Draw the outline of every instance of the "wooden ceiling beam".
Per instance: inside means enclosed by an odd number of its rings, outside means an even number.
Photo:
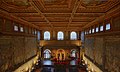
[[[75,13],[76,13],[77,10],[82,0],[76,0],[75,4],[72,10],[71,17],[69,18],[69,22],[67,27],[66,30],[68,28],[70,23],[71,23]]]
[[[19,17],[40,17],[42,16],[38,13],[11,13],[11,14],[16,16]]]
[[[68,8],[70,8],[72,3],[72,0],[70,0],[68,6]]]
[[[54,30],[55,31],[81,31],[82,29],[82,27],[70,27],[66,30],[66,27],[54,27]],[[50,28],[52,27],[40,27],[40,30],[43,30],[48,31],[46,30],[50,31],[53,30],[53,29]]]
[[[36,16],[41,16],[38,12],[36,13],[37,12],[33,13],[31,13],[27,12],[29,13],[25,12],[26,13],[9,13],[19,17],[23,17]],[[92,13],[75,13],[75,15],[79,16],[83,15],[81,16],[100,16],[106,13],[94,13],[90,12]],[[50,15],[51,17],[54,15],[71,15],[71,13],[43,13],[44,17],[45,16]],[[48,16],[48,17],[49,17],[50,16]],[[51,15],[52,15],[52,16],[51,16]]]
[[[84,25],[88,23],[86,23],[72,23],[69,25]],[[53,25],[62,25],[67,24],[69,23],[50,23]],[[44,22],[42,23],[32,23],[35,25],[46,25],[46,23]]]
[[[87,25],[85,24],[70,24],[70,26],[79,26],[77,27]]]
[[[72,14],[70,12],[68,13],[42,13],[45,14]]]
[[[52,28],[53,28],[52,24],[50,22],[44,15],[41,11],[37,6],[35,3],[37,1],[30,0],[29,2],[31,6],[33,6],[38,13],[42,16],[51,27]]]
[[[88,21],[82,21],[78,22],[71,22],[71,24],[86,24],[90,22],[91,21],[86,22]],[[44,23],[42,24],[47,24],[47,22],[35,21],[29,21],[30,23],[37,24],[41,24]],[[51,24],[68,24],[70,22],[51,22]]]
[[[80,12],[78,13],[74,13],[77,14],[104,14],[106,13],[96,12],[97,13],[91,12],[82,12],[84,13]],[[71,12],[69,13],[42,13],[45,14],[71,14]]]
[[[39,0],[39,2],[42,8],[45,9],[44,2],[43,0]]]

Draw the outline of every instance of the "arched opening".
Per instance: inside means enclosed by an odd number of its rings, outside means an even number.
[[[64,33],[61,31],[59,31],[57,35],[57,40],[63,40],[64,38]]]
[[[77,52],[74,48],[72,51],[71,49],[71,55],[69,55],[73,58],[77,58]]]
[[[70,37],[71,40],[77,40],[77,33],[75,32],[71,32]]]
[[[50,40],[50,32],[49,31],[45,31],[44,34],[44,40]]]
[[[62,49],[58,49],[57,52],[57,56],[56,54],[57,58],[56,56],[57,60],[65,60],[65,51]]]
[[[77,57],[78,53],[76,49],[72,49],[70,53],[71,61],[70,60],[70,65],[77,65],[79,63],[78,59],[78,55]]]
[[[44,52],[44,59],[48,59],[51,58],[51,51],[48,49],[47,48]]]

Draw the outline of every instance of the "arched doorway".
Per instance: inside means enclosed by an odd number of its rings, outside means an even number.
[[[76,49],[72,49],[70,52],[71,62],[70,60],[70,65],[77,65],[79,63],[78,56],[78,51]]]
[[[73,58],[77,58],[78,56],[76,49],[72,49],[71,52],[70,56]]]
[[[44,50],[44,59],[50,59],[51,57],[51,51],[49,49],[45,49],[47,50]]]
[[[59,61],[64,60],[65,60],[65,50],[61,49],[58,49],[57,52],[57,56],[56,54],[57,58],[56,56],[57,60],[61,60]]]

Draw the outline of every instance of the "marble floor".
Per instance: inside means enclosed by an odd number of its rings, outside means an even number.
[[[37,67],[34,71],[31,72],[88,72],[84,69],[80,68],[76,62],[76,60],[72,60],[68,63],[70,64],[65,64],[65,62],[61,62],[55,63],[49,60],[44,60],[44,62],[43,60],[41,64],[43,65],[41,67]]]

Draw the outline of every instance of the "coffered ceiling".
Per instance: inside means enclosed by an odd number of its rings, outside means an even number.
[[[117,5],[120,4],[120,0],[2,0],[0,6],[1,9],[6,11],[11,14],[15,16],[31,23],[37,26],[41,29],[47,30],[48,29],[68,30],[81,30],[82,27],[86,25],[90,22],[91,22],[97,18],[103,15],[108,11]]]

